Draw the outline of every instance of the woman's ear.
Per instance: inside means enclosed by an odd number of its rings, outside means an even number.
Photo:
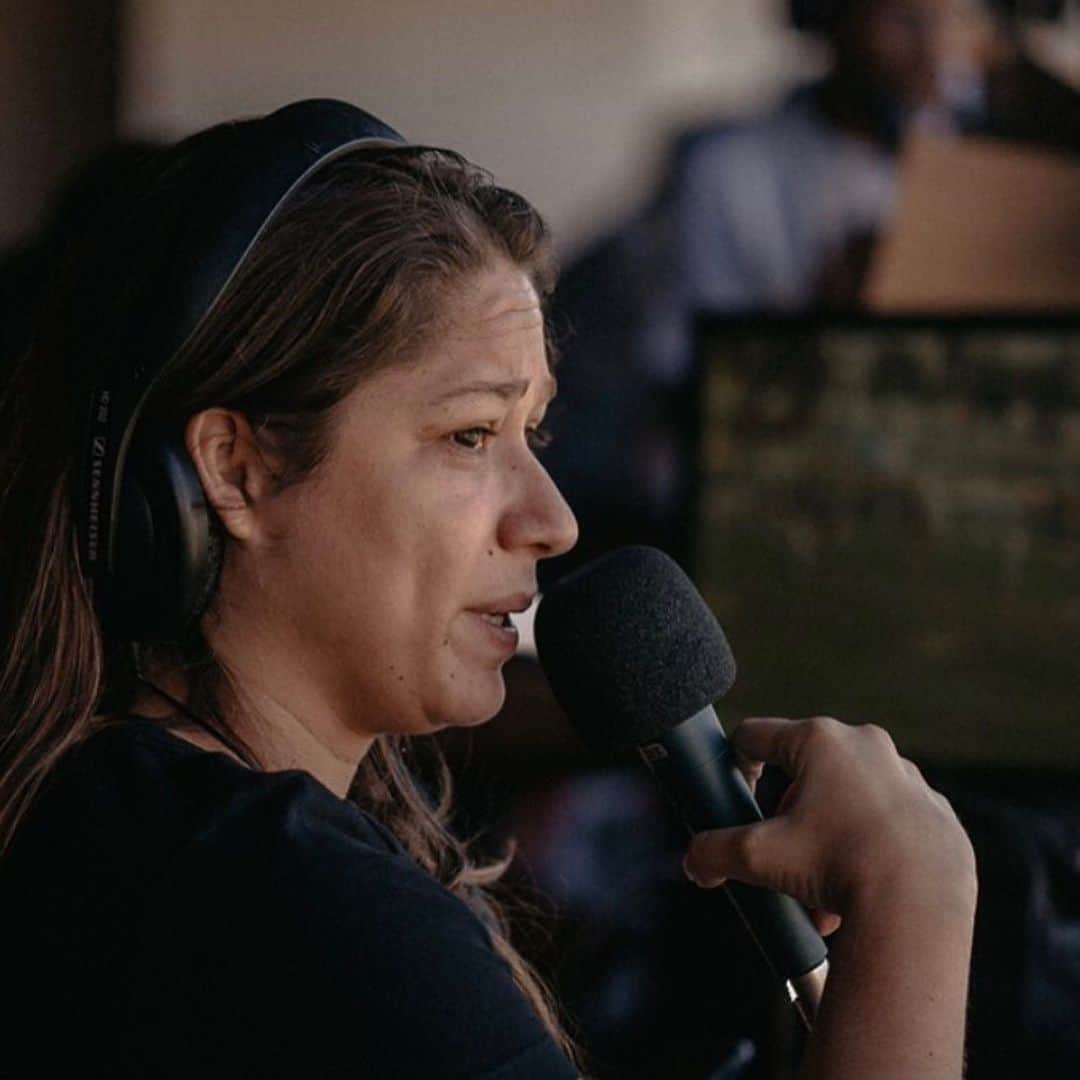
[[[195,414],[188,420],[185,431],[185,443],[207,498],[229,535],[236,540],[249,542],[258,536],[260,523],[259,504],[276,489],[275,475],[256,439],[246,415],[234,410],[216,407]]]

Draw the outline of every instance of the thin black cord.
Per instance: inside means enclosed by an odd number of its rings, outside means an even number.
[[[195,713],[185,704],[140,674],[137,679],[155,692],[181,713],[190,719],[210,735],[222,743],[242,762],[250,768],[259,771],[259,766],[251,760],[247,753],[239,746],[225,730],[215,730],[202,718]]]
[[[225,745],[237,758],[251,769],[259,771],[259,767],[239,745],[234,742],[230,734],[225,730],[217,731],[204,719],[198,715],[184,703],[147,678],[142,670],[140,644],[132,642],[132,658],[136,679],[152,690],[176,709],[213,737]]]

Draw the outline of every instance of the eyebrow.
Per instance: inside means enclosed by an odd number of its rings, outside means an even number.
[[[487,380],[474,381],[447,391],[430,400],[429,405],[438,405],[461,397],[487,395],[495,396],[505,401],[523,398],[531,385],[528,379],[499,381]],[[555,396],[556,384],[554,378],[550,377],[540,386],[548,391],[548,400]]]

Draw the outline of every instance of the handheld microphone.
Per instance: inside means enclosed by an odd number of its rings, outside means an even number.
[[[604,757],[635,751],[671,796],[690,832],[754,823],[763,817],[736,763],[712,705],[734,685],[736,665],[722,629],[689,578],[673,560],[653,547],[626,547],[602,556],[556,583],[541,599],[535,624],[537,650],[554,695],[585,742]],[[817,1010],[828,968],[827,947],[800,903],[781,893],[728,880],[724,888],[768,964],[783,981],[807,1028]]]

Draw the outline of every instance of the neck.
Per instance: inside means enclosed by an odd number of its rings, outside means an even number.
[[[223,673],[219,688],[219,713],[227,725],[252,749],[260,768],[271,772],[300,769],[311,774],[338,797],[345,798],[361,761],[375,739],[371,734],[353,731],[312,685],[296,677],[294,665],[260,643],[245,651],[231,648],[227,636],[219,633],[210,645]],[[146,716],[161,718],[191,715],[186,704],[190,690],[178,664],[147,673],[147,681],[135,701],[135,711]],[[235,749],[205,729],[189,722],[175,734],[204,749],[223,751],[238,760],[243,760]]]
[[[244,677],[244,672],[232,667],[233,680],[244,687],[242,706],[230,710],[233,716],[243,716],[247,722],[238,725],[252,744],[267,771],[298,769],[308,772],[339,797],[345,798],[360,763],[373,742],[373,736],[352,732],[325,704],[295,687],[275,685],[275,680]]]

